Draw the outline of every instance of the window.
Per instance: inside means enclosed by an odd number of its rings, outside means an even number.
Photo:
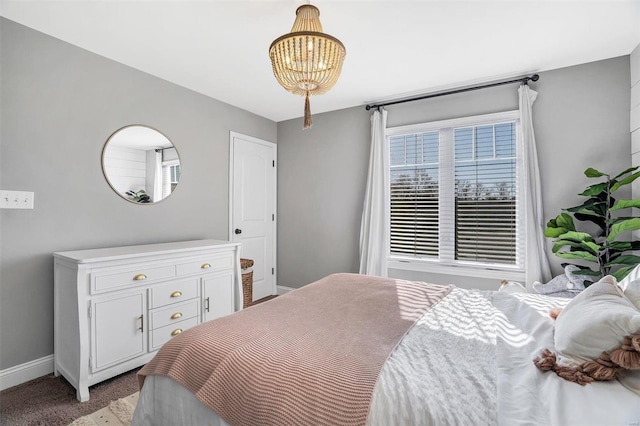
[[[177,164],[168,166],[169,167],[169,171],[171,186],[171,191],[173,191],[179,182],[181,174],[180,164]]]
[[[171,194],[177,185],[180,179],[181,175],[181,170],[180,165],[178,160],[171,160],[169,161],[164,161],[162,164],[162,171],[163,175],[162,180],[162,188],[163,198]]]
[[[389,165],[390,259],[407,263],[486,268],[504,270],[523,270],[524,230],[520,218],[522,191],[522,162],[518,147],[518,111],[387,129]]]

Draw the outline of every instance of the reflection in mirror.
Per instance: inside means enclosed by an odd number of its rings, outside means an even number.
[[[102,159],[102,166],[104,174],[110,186],[122,197],[129,201],[136,203],[155,203],[169,196],[178,184],[181,174],[180,160],[176,149],[168,138],[156,130],[146,126],[136,125],[130,125],[122,128],[115,132],[107,141],[103,150]]]

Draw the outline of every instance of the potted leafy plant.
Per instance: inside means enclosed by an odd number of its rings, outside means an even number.
[[[640,199],[630,200],[616,200],[613,196],[620,188],[631,183],[640,177],[640,172],[635,171],[640,167],[634,167],[625,170],[612,178],[607,174],[589,167],[584,173],[588,178],[605,178],[606,180],[590,186],[580,194],[588,199],[579,206],[564,209],[562,213],[548,222],[544,236],[555,239],[552,251],[556,256],[564,259],[584,261],[597,264],[593,268],[581,265],[576,265],[581,269],[574,274],[591,276],[596,280],[605,275],[612,275],[618,280],[624,278],[640,261],[640,257],[629,252],[640,249],[640,241],[616,241],[622,233],[640,229],[640,217],[628,216],[619,216],[613,217],[612,213],[640,206]],[[597,226],[597,232],[591,233],[577,231],[573,218],[579,221],[591,222]],[[594,281],[585,280],[585,286],[591,285]]]
[[[150,203],[151,199],[149,195],[147,194],[146,194],[145,190],[141,189],[141,190],[135,192],[130,190],[126,192],[126,195],[130,196],[134,202],[143,203]]]

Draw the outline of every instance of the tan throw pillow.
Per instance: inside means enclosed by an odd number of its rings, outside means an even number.
[[[604,381],[618,379],[623,381],[627,370],[640,370],[640,311],[625,296],[613,277],[608,276],[590,286],[576,297],[562,310],[556,321],[554,338],[556,354],[546,349],[534,362],[541,369],[555,371],[560,377],[583,385],[594,380]]]

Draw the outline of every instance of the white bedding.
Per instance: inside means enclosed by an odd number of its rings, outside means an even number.
[[[404,425],[496,425],[495,342],[494,312],[490,300],[491,292],[469,291],[454,288],[447,297],[425,314],[404,338],[384,365],[374,391],[367,424],[373,426]]]
[[[548,316],[549,309],[560,304],[558,299],[529,294],[517,294],[513,297],[497,292],[492,299],[497,311],[498,336],[496,350],[499,366],[497,375],[499,424],[512,425],[534,424],[539,425],[640,426],[640,396],[623,387],[618,381],[604,382],[593,382],[585,386],[563,380],[552,372],[543,373],[533,366],[531,361],[544,347],[553,350],[553,322]]]
[[[543,373],[533,365],[532,360],[544,346],[553,349],[553,322],[548,316],[548,309],[566,304],[568,300],[528,294],[513,294],[454,289],[447,297],[425,314],[407,334],[384,365],[374,391],[367,424],[372,426],[383,425],[444,425],[451,424],[480,425],[611,425],[640,426],[640,397],[625,388],[617,382],[593,383],[583,387],[563,380],[552,373]],[[148,376],[145,381],[133,419],[133,425],[203,425],[221,426],[227,424],[177,382],[163,376]]]

